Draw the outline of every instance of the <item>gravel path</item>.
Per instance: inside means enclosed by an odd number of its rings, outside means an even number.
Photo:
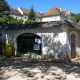
[[[61,63],[45,62],[29,62],[24,58],[15,57],[11,58],[0,57],[0,80],[80,80],[80,64],[78,59],[78,62],[76,61],[69,64]]]

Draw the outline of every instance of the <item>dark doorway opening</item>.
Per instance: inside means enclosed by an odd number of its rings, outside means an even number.
[[[17,42],[17,53],[25,54],[29,54],[27,53],[32,54],[36,54],[41,55],[41,38],[39,36],[32,33],[26,33],[24,34],[23,34],[19,36],[18,35]]]
[[[75,58],[76,56],[76,52],[75,41],[75,35],[73,33],[71,36],[71,58]]]
[[[0,55],[3,55],[4,54],[3,50],[4,51],[5,44],[2,42],[0,42]]]

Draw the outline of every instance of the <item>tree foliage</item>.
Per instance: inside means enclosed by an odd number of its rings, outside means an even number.
[[[0,22],[2,23],[6,23],[8,20],[9,19],[5,16],[1,17],[0,18]]]
[[[34,20],[28,20],[24,22],[26,23],[24,24],[31,24],[35,22]]]
[[[32,6],[29,14],[28,15],[28,20],[35,20],[36,16],[33,6]]]
[[[11,17],[9,17],[9,23],[12,24],[16,24],[16,20],[17,21],[15,18]]]
[[[12,17],[9,18],[9,23],[12,24],[23,24],[23,20],[19,19],[18,20]]]
[[[71,16],[77,21],[75,22],[79,22],[80,18],[80,13],[76,14],[75,13],[71,13]]]
[[[3,15],[8,16],[10,13],[10,9],[8,3],[4,0],[0,0],[0,17],[5,16]]]
[[[18,20],[10,16],[9,18],[5,16],[1,17],[0,18],[0,23],[4,23],[15,24],[23,24],[23,20],[19,19]]]
[[[19,19],[16,21],[16,24],[23,24],[23,20]]]

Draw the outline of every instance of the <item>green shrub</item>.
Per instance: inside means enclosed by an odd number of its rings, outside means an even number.
[[[16,19],[12,19],[10,22],[10,24],[16,24]]]
[[[26,23],[24,24],[31,24],[35,22],[34,20],[28,20],[24,22]]]
[[[23,20],[20,19],[16,21],[16,24],[23,24]]]
[[[11,16],[9,20],[10,24],[23,24],[23,20],[19,19],[18,20],[12,17]]]
[[[2,23],[6,23],[8,20],[8,18],[6,17],[0,17],[0,22]]]

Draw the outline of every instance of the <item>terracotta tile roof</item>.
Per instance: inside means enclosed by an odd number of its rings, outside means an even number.
[[[22,9],[23,14],[29,14],[30,10],[20,7],[21,11]],[[36,13],[36,17],[41,17],[42,15],[41,16],[40,12],[34,12]]]
[[[42,17],[42,14],[40,12],[36,12],[36,17]]]
[[[65,15],[66,13],[66,11],[62,11],[62,14]]]
[[[11,8],[13,9],[11,9],[11,14],[19,15],[22,16],[20,12],[16,9]]]
[[[60,15],[65,15],[65,12],[62,11],[62,12],[57,8],[54,7],[52,8],[42,16],[47,16]]]
[[[20,7],[21,11],[22,9],[23,14],[29,14],[30,10]]]

